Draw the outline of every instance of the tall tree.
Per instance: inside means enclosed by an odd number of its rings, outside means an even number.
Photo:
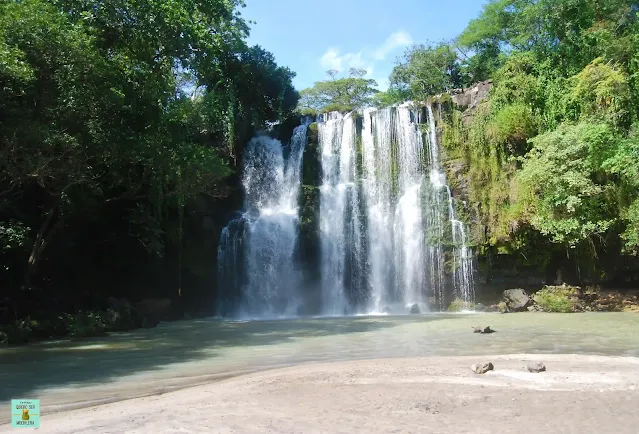
[[[450,45],[442,43],[435,45],[416,45],[408,49],[393,70],[390,77],[391,88],[403,94],[408,98],[418,100],[424,100],[430,96],[448,90],[461,84],[457,56]]]
[[[364,78],[367,73],[367,70],[351,68],[348,77],[336,79],[334,70],[326,72],[332,79],[325,81],[316,82],[312,88],[301,90],[299,109],[301,112],[336,111],[346,112],[372,104],[373,98],[379,91],[375,88],[377,84],[375,80]]]

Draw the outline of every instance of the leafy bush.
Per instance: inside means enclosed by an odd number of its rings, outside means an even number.
[[[81,337],[98,336],[104,334],[107,330],[107,321],[106,314],[102,312],[81,311],[74,315],[67,313],[67,326],[68,334],[73,337]]]
[[[541,307],[543,311],[547,312],[564,313],[569,313],[577,310],[578,303],[574,301],[575,293],[575,288],[568,286],[546,286],[532,296],[535,303]]]
[[[516,155],[523,155],[527,150],[527,140],[535,135],[537,130],[536,122],[530,107],[522,103],[516,103],[505,106],[496,113],[491,123],[492,134],[497,142],[507,146],[511,154]]]
[[[533,148],[527,155],[517,176],[519,199],[529,204],[530,224],[544,235],[549,235],[553,242],[575,246],[583,241],[606,232],[616,220],[614,213],[606,205],[608,187],[602,175],[601,164],[616,143],[616,135],[606,123],[582,122],[576,125],[562,124],[557,130],[540,135],[532,139]]]
[[[621,127],[628,127],[630,119],[629,107],[631,107],[630,92],[627,75],[615,67],[604,62],[603,58],[597,58],[583,69],[580,73],[572,77],[570,81],[573,86],[569,98],[578,115],[585,116],[597,115]]]
[[[8,325],[0,326],[0,340],[2,340],[3,334],[8,341],[8,344],[14,345],[19,344],[23,344],[28,342],[31,331],[32,331],[27,320],[20,320]]]

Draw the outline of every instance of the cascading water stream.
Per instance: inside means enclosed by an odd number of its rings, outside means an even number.
[[[271,317],[296,315],[302,298],[298,268],[293,257],[296,247],[299,228],[297,203],[299,194],[301,160],[306,142],[308,121],[294,129],[287,158],[284,158],[284,149],[280,141],[267,136],[257,136],[247,143],[244,159],[243,184],[245,195],[245,210],[241,217],[230,222],[222,231],[218,252],[218,275],[220,290],[235,295],[226,298],[240,300],[223,309],[244,317]]]
[[[345,266],[349,257],[359,262],[367,277],[365,289],[370,295],[364,309],[370,312],[404,312],[417,306],[421,310],[444,307],[447,284],[445,238],[450,224],[452,233],[454,273],[452,285],[457,296],[469,302],[472,297],[472,263],[463,224],[456,218],[452,197],[441,167],[432,107],[427,107],[429,134],[425,143],[420,128],[419,111],[406,104],[383,109],[365,109],[362,114],[361,146],[358,145],[355,129],[354,114],[342,115],[334,112],[325,116],[319,122],[319,138],[323,174],[320,199],[320,232],[322,253],[321,260],[323,312],[330,315],[356,311],[358,307],[346,299],[354,290],[345,283],[352,279],[352,270]],[[357,212],[358,203],[362,205],[363,215]]]
[[[357,175],[355,141],[356,131],[352,114],[342,115],[336,111],[323,116],[318,125],[318,135],[321,154],[322,182],[320,189],[320,217],[322,296],[322,313],[329,315],[342,315],[351,311],[352,307],[347,295],[355,290],[355,278],[358,274],[355,269],[361,266],[362,250],[361,228],[359,216],[359,196],[356,181]]]
[[[467,244],[465,229],[463,222],[457,219],[451,191],[445,181],[445,175],[442,173],[439,160],[439,150],[437,139],[435,120],[431,105],[427,104],[427,109],[429,126],[430,160],[431,171],[430,178],[436,188],[444,188],[447,196],[448,214],[452,232],[454,269],[453,274],[453,284],[455,295],[461,299],[466,303],[470,303],[474,298],[472,254]]]
[[[445,308],[452,295],[468,303],[474,298],[472,260],[464,225],[456,216],[453,198],[442,169],[432,106],[425,106],[429,134],[422,134],[420,116],[424,112],[406,103],[398,106],[343,115],[336,112],[320,115],[317,124],[319,159],[321,170],[317,230],[318,263],[320,278],[317,296],[304,282],[296,254],[303,245],[309,248],[308,239],[299,240],[298,202],[300,195],[300,173],[308,123],[296,128],[287,153],[279,141],[265,136],[256,137],[247,144],[244,161],[243,184],[245,192],[245,210],[241,217],[230,222],[221,234],[218,257],[220,288],[226,287],[232,309],[226,309],[245,317],[276,317],[296,315],[302,310],[331,316],[358,313],[401,313]],[[316,300],[309,307],[303,304],[312,299]]]

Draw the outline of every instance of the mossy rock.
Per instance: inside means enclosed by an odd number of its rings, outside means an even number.
[[[321,161],[319,148],[318,127],[318,123],[311,123],[308,128],[307,135],[307,143],[303,152],[302,167],[302,183],[309,186],[318,186],[321,181]]]
[[[533,300],[544,312],[568,313],[582,311],[583,307],[580,299],[581,293],[581,288],[566,285],[560,286],[545,286],[539,291],[532,296]]]
[[[453,312],[470,311],[475,310],[476,305],[474,303],[465,301],[459,298],[455,298],[450,304],[447,309],[449,312]]]

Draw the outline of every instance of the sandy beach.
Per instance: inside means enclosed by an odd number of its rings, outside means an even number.
[[[405,433],[616,433],[636,433],[639,425],[639,358],[571,355],[518,355],[495,356],[435,357],[386,359],[301,365],[240,376],[213,383],[162,394],[42,416],[40,432],[49,433]],[[469,369],[471,363],[491,361],[496,369],[480,376]],[[526,365],[532,361],[544,361],[548,371],[536,374],[527,372]],[[9,425],[2,425],[0,432],[11,432]]]

